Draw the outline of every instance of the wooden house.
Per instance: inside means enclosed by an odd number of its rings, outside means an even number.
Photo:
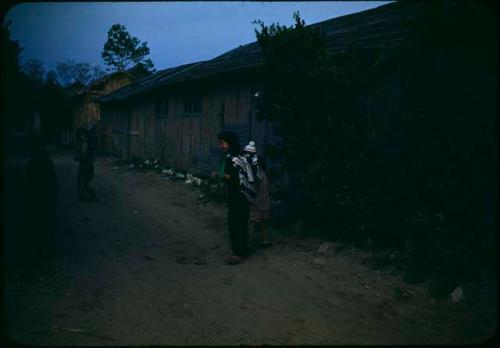
[[[271,126],[257,121],[255,115],[259,89],[256,78],[258,66],[262,59],[259,45],[255,42],[231,50],[211,60],[184,65],[164,70],[100,98],[103,124],[106,134],[105,147],[106,151],[122,158],[159,158],[164,164],[188,170],[206,172],[216,168],[219,156],[216,147],[216,134],[222,130],[233,130],[238,134],[243,145],[251,139],[255,140],[260,154],[267,145],[277,142],[279,138]],[[372,49],[376,49],[382,54],[380,59],[385,59],[404,45],[411,35],[412,23],[420,21],[430,9],[426,2],[396,2],[358,13],[335,18],[311,25],[320,28],[326,36],[329,50],[335,53]],[[377,95],[371,107],[376,113],[377,107],[386,111],[388,107],[397,108],[399,76],[395,65],[394,71],[381,79],[379,88],[374,91]]]
[[[114,72],[116,73],[109,74],[93,82],[89,86],[78,91],[75,96],[76,96],[77,101],[74,108],[73,116],[73,128],[78,129],[83,124],[87,122],[100,120],[100,106],[97,98],[101,96],[112,92],[122,87],[131,83],[136,79],[129,72]]]
[[[136,77],[129,72],[125,71],[119,71],[107,75],[93,82],[88,86],[75,91],[72,93],[74,101],[73,108],[73,132],[86,123],[93,122],[97,122],[101,119],[100,104],[98,98],[114,91],[135,81]],[[101,127],[96,128],[98,133],[97,142],[97,148],[98,152],[102,152],[103,146],[102,139],[103,139]]]
[[[204,76],[212,66],[206,62],[199,62],[164,70],[144,79],[100,99],[103,112],[103,125],[105,133],[106,151],[122,158],[159,158],[163,163],[183,169],[206,171],[218,162],[218,152],[216,145],[216,135],[222,128],[235,130],[239,135],[242,143],[248,141],[251,135],[248,126],[255,117],[254,95],[256,92],[253,67],[246,72],[243,68],[219,74],[214,68],[214,73],[208,76]]]

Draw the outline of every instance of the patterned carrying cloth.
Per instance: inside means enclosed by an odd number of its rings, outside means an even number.
[[[253,176],[252,170],[250,165],[245,157],[240,155],[230,156],[233,165],[237,170],[239,178],[240,188],[241,193],[245,196],[248,201],[251,202],[255,199],[256,195],[255,183],[255,179]]]
[[[269,196],[269,190],[267,177],[264,171],[260,169],[260,179],[257,184],[256,197],[253,201],[250,207],[250,220],[255,222],[259,222],[269,218],[269,211],[270,207]]]

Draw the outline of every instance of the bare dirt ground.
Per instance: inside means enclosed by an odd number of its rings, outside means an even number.
[[[76,164],[68,152],[53,155],[60,186],[58,226],[52,251],[41,252],[45,237],[31,231],[15,234],[15,219],[30,219],[15,210],[21,207],[15,204],[5,205],[6,228],[4,232],[5,263],[4,310],[4,330],[12,341],[30,345],[83,345],[87,346],[148,345],[222,345],[393,344],[458,344],[485,341],[495,332],[496,324],[492,311],[467,301],[453,303],[449,298],[438,300],[432,298],[424,286],[404,284],[398,275],[385,273],[370,266],[365,253],[348,247],[341,249],[335,244],[320,252],[321,241],[314,239],[294,239],[285,237],[287,233],[273,233],[273,247],[256,251],[245,263],[234,266],[223,265],[222,258],[229,254],[224,205],[197,202],[198,189],[179,181],[165,181],[160,174],[121,167],[114,169],[113,158],[103,157],[97,159],[93,185],[99,198],[98,202],[77,202],[76,197]],[[5,195],[15,195],[24,161],[7,161]]]

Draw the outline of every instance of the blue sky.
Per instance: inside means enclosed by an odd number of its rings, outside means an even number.
[[[107,32],[112,24],[119,23],[125,25],[130,34],[149,44],[150,56],[158,70],[183,64],[213,58],[240,45],[255,41],[253,20],[259,19],[268,24],[275,22],[287,25],[293,24],[292,12],[299,11],[307,25],[331,18],[380,6],[389,1],[366,1],[284,2],[205,2],[201,1],[183,2],[168,2],[123,2],[29,3],[18,4],[7,13],[6,20],[12,20],[10,27],[13,40],[18,40],[24,48],[22,59],[36,58],[43,62],[47,70],[55,68],[56,62],[68,59],[105,66],[100,54],[106,39]]]

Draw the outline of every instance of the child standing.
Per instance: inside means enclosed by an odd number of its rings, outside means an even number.
[[[260,244],[262,247],[266,247],[270,246],[266,231],[266,224],[269,217],[269,190],[268,181],[266,173],[267,168],[264,158],[257,156],[257,152],[254,141],[251,141],[244,149],[244,156],[246,157],[252,168],[253,175],[256,179],[256,197],[251,203],[249,217],[250,230],[252,234],[257,226],[260,232]]]

